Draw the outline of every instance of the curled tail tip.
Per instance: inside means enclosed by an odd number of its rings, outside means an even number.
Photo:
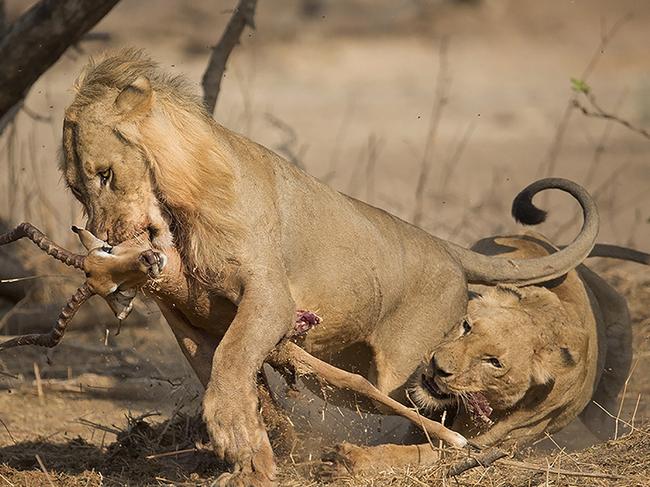
[[[532,202],[532,194],[527,191],[523,191],[517,195],[513,202],[511,213],[514,219],[519,223],[526,225],[536,225],[542,223],[546,220],[547,212],[535,206]]]

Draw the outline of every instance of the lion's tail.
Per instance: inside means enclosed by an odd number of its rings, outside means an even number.
[[[650,254],[627,247],[610,244],[596,244],[590,253],[588,257],[597,257],[610,258],[634,262],[646,265],[650,265]]]
[[[572,181],[560,178],[546,178],[534,182],[521,191],[514,199],[512,209],[513,217],[521,223],[528,225],[538,224],[545,220],[546,212],[536,207],[532,202],[533,197],[541,191],[548,189],[559,189],[572,195],[579,203],[583,212],[583,224],[581,230],[573,242],[561,250],[550,255],[532,259],[511,259],[482,255],[454,244],[446,242],[449,251],[459,259],[465,271],[469,282],[484,284],[509,283],[522,286],[544,282],[562,276],[580,264],[587,258],[594,247],[599,228],[599,220],[597,208],[593,199],[583,187]]]

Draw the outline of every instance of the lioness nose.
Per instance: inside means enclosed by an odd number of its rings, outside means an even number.
[[[436,360],[435,355],[432,355],[430,362],[430,366],[432,370],[433,374],[442,377],[448,377],[452,375],[452,373],[447,371],[440,367],[437,361]]]

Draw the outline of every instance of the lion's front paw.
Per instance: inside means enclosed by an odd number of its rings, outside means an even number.
[[[259,486],[273,485],[275,477],[275,466],[273,454],[267,434],[257,409],[257,396],[253,390],[245,393],[240,389],[237,395],[234,388],[228,393],[215,390],[207,392],[204,401],[204,417],[215,453],[220,458],[233,465],[233,473],[224,475],[218,479],[217,485],[238,486],[242,485]]]
[[[275,485],[274,480],[270,479],[265,475],[257,472],[249,472],[247,473],[241,472],[235,473],[225,473],[221,475],[212,483],[212,487],[271,487]]]
[[[348,477],[373,468],[372,458],[368,453],[368,448],[357,446],[347,442],[344,442],[335,446],[323,454],[321,458],[322,461],[318,468],[317,475],[321,480],[332,481],[342,477]]]
[[[149,249],[141,253],[138,259],[140,270],[150,278],[157,278],[161,273],[167,262],[167,258],[163,253]]]

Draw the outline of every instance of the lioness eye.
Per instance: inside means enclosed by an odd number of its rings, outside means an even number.
[[[101,186],[106,186],[110,180],[112,176],[112,169],[109,168],[105,170],[98,172],[98,176],[100,181]]]
[[[490,357],[485,359],[483,359],[491,365],[496,368],[502,368],[502,365],[500,361],[495,357]]]
[[[462,323],[463,331],[463,335],[466,335],[470,333],[471,329],[471,325],[467,319],[464,319]]]

